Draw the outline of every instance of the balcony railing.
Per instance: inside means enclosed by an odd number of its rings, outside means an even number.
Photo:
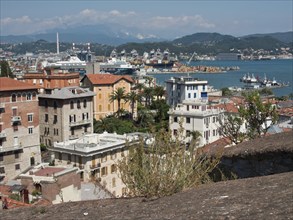
[[[99,169],[101,166],[101,164],[99,163],[95,164],[92,164],[90,167],[90,169],[95,170],[95,169]]]
[[[87,119],[85,120],[83,120],[75,122],[70,122],[69,124],[71,127],[76,126],[84,125],[89,124],[91,124],[91,120]]]
[[[21,117],[19,116],[12,116],[11,120],[13,123],[20,122],[21,122]]]
[[[0,130],[0,140],[2,138],[6,138],[7,134],[6,136],[6,132],[5,134],[2,130],[2,133]]]
[[[0,152],[7,152],[12,151],[19,150],[23,149],[22,145],[15,145],[17,146],[7,147],[0,147]]]
[[[71,140],[78,139],[78,135],[76,134],[74,135],[69,135],[69,140]]]

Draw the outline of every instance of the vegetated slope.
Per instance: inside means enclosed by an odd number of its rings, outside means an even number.
[[[293,31],[290,31],[286,32],[279,32],[275,33],[259,34],[255,34],[247,35],[240,38],[256,37],[260,37],[269,36],[282,42],[287,43],[292,43],[293,41]]]

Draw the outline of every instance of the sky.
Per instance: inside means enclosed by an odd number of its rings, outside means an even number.
[[[102,24],[107,25],[116,24],[131,30],[135,30],[139,33],[146,35],[153,35],[165,38],[173,38],[200,32],[215,32],[237,36],[243,36],[248,34],[281,32],[292,31],[293,25],[292,16],[293,4],[293,0],[273,0],[269,1],[261,0],[248,0],[244,1],[232,0],[227,1],[217,0],[207,0],[203,1],[195,0],[184,1],[176,0],[171,1],[163,0],[152,1],[142,0],[134,0],[130,1],[122,0],[93,1],[74,0],[76,1],[38,0],[29,1],[23,0],[0,0],[0,35],[18,35],[38,33],[44,33],[50,29],[75,27],[77,26]]]

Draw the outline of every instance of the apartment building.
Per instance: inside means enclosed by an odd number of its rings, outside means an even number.
[[[118,101],[110,102],[110,95],[114,92],[119,88],[125,88],[125,94],[129,93],[134,83],[133,79],[129,76],[122,75],[102,74],[87,74],[82,78],[81,83],[83,87],[88,87],[92,91],[97,94],[94,100],[94,119],[98,120],[114,113],[118,110]],[[131,108],[130,103],[125,101],[126,100],[121,100],[121,108],[130,112],[131,112]]]
[[[70,73],[64,70],[52,69],[48,69],[41,73],[26,73],[23,75],[21,80],[30,84],[39,86],[40,90],[40,93],[50,93],[51,90],[65,87],[74,86],[79,86],[79,73]]]
[[[38,97],[38,87],[33,85],[15,80],[10,78],[2,77],[0,80],[0,180],[4,181],[11,180],[31,166],[41,162],[41,158],[39,142],[39,120]]]
[[[55,164],[61,166],[76,167],[80,168],[81,177],[83,181],[88,182],[92,180],[96,180],[115,197],[122,197],[126,191],[126,188],[118,174],[117,166],[117,162],[123,158],[123,156],[128,155],[128,145],[125,143],[133,144],[138,142],[141,137],[146,137],[145,134],[139,133],[133,133],[121,135],[104,132],[101,134],[93,134],[85,135],[81,138],[77,140],[73,140],[62,142],[55,142],[53,147],[48,149],[53,152],[55,156]]]
[[[59,89],[52,90],[52,94],[45,94],[39,95],[40,123],[40,142],[48,146],[53,146],[53,142],[60,142],[80,138],[83,134],[92,133],[93,131],[93,98],[96,94],[86,89],[75,86],[73,87],[67,87]]]
[[[217,140],[220,138],[220,134],[219,130],[220,126],[220,121],[223,116],[225,111],[220,108],[214,108],[208,105],[207,101],[200,101],[186,100],[179,104],[175,108],[171,108],[168,113],[169,115],[169,126],[172,133],[172,137],[174,138],[177,136],[182,138],[185,143],[190,143],[192,136],[192,132],[196,131],[200,132],[201,136],[199,142],[199,147]]]
[[[183,102],[183,100],[207,100],[208,96],[208,82],[205,80],[200,80],[188,76],[186,77],[180,76],[182,77],[173,77],[165,82],[166,84],[166,88],[167,98],[166,100],[168,105],[172,106],[170,107],[176,107],[178,103],[179,104]]]

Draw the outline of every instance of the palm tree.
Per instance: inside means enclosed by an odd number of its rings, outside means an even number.
[[[154,92],[153,88],[150,88],[148,87],[144,89],[143,94],[145,98],[145,100],[146,106],[150,106],[151,103],[153,98],[153,90]]]
[[[127,94],[125,98],[126,98],[126,101],[129,101],[131,106],[131,111],[132,119],[134,119],[134,113],[135,103],[137,102],[138,98],[139,98],[137,93],[135,91],[131,91],[131,92]]]
[[[154,89],[154,93],[157,97],[157,99],[161,99],[162,97],[163,95],[164,97],[165,93],[164,87],[160,86],[156,86]]]
[[[115,102],[113,101],[117,100],[118,106],[118,111],[117,109],[118,114],[118,116],[121,111],[121,100],[125,99],[126,95],[125,94],[125,89],[123,88],[117,88],[116,91],[112,92],[112,94],[110,96],[110,102]]]

